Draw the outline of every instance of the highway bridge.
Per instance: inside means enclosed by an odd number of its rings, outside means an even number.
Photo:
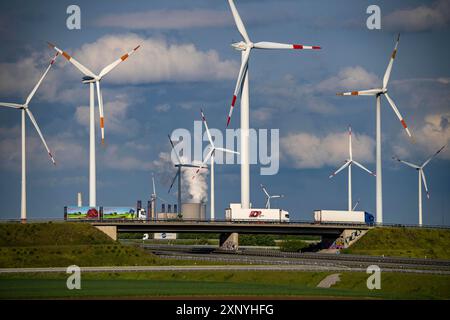
[[[357,237],[361,236],[372,227],[364,224],[332,224],[298,223],[292,222],[288,223],[270,222],[244,222],[210,221],[92,221],[90,223],[114,239],[117,239],[117,233],[157,233],[161,232],[172,233],[220,233],[220,247],[226,249],[236,249],[238,246],[238,234],[279,234],[302,235],[314,235],[319,236],[332,242],[341,237],[348,244]]]

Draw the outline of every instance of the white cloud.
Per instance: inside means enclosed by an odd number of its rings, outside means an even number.
[[[181,10],[154,10],[142,12],[111,14],[100,17],[95,24],[102,27],[114,27],[132,29],[180,29],[206,27],[215,27],[231,25],[233,21],[230,13],[226,11],[222,11],[205,9],[199,9]]]
[[[369,72],[360,66],[354,66],[352,67],[347,67],[343,68],[339,71],[337,75],[328,78],[318,83],[315,87],[315,91],[322,92],[328,92],[335,93],[341,90],[356,90],[376,88],[381,86],[380,80],[378,78],[375,74]]]
[[[105,81],[117,84],[135,84],[168,81],[176,82],[191,81],[200,81],[226,79],[232,79],[236,77],[238,66],[236,61],[226,60],[221,60],[216,50],[201,51],[196,48],[194,44],[170,44],[164,39],[148,38],[134,34],[122,34],[118,35],[107,35],[100,38],[95,42],[84,45],[73,53],[74,57],[97,74],[101,69],[138,45],[141,46],[135,54],[121,64],[105,77]]]
[[[110,99],[111,102],[104,102],[105,132],[105,140],[107,139],[107,135],[111,133],[119,134],[123,136],[134,136],[139,130],[140,124],[136,119],[128,117],[128,111],[133,101],[129,96],[120,94],[116,95],[106,95],[107,92],[103,92],[103,100]],[[74,117],[76,121],[87,129],[89,129],[90,110],[88,106],[78,106],[75,111]],[[96,126],[98,126],[99,116],[98,104],[95,107],[95,118]]]
[[[288,136],[281,138],[281,144],[282,154],[286,155],[285,160],[289,163],[291,167],[300,168],[319,168],[327,166],[336,166],[343,163],[348,157],[348,132],[335,133],[331,133],[323,137],[321,137],[308,133],[301,133],[288,134]],[[374,161],[373,153],[375,144],[374,140],[368,136],[353,133],[352,139],[353,149],[353,155],[354,159],[362,163],[370,163]]]
[[[170,44],[165,39],[140,36],[135,34],[105,35],[91,43],[86,44],[77,49],[65,48],[63,43],[57,44],[95,73],[99,73],[107,64],[111,63],[133,48],[140,44],[141,46],[137,52],[106,76],[102,87],[104,92],[105,84],[133,85],[137,84],[163,82],[190,82],[229,79],[234,79],[238,71],[238,61],[220,59],[219,54],[214,50],[202,51],[190,43],[179,44],[175,43]],[[54,53],[48,50],[44,52],[32,52],[26,57],[13,62],[0,63],[0,95],[19,97],[10,102],[24,102],[27,96],[43,73]],[[66,103],[78,103],[89,100],[88,86],[81,84],[81,73],[60,56],[56,63],[50,71],[36,94],[35,99],[53,102]]]
[[[423,5],[413,8],[403,9],[397,10],[389,14],[384,18],[383,25],[386,29],[397,31],[418,32],[427,31],[448,26],[450,19],[450,2],[447,0],[438,0],[429,5]]]
[[[171,105],[166,103],[167,104],[160,104],[156,106],[155,105],[155,110],[158,112],[167,112],[171,109]]]
[[[428,114],[425,118],[424,124],[417,130],[413,132],[416,143],[413,147],[406,147],[404,143],[399,142],[401,138],[399,137],[397,142],[393,146],[394,153],[400,157],[407,158],[421,158],[424,160],[435,152],[444,145],[448,145],[450,142],[450,112],[443,113]],[[445,159],[450,159],[450,148],[447,146],[442,152],[440,156]],[[414,159],[410,160],[414,162]]]
[[[328,115],[336,113],[336,107],[330,102],[329,98],[334,97],[337,92],[344,91],[376,88],[381,86],[381,82],[375,74],[369,72],[360,66],[351,66],[340,69],[336,75],[332,75],[317,83],[312,83],[304,84],[297,81],[293,75],[285,75],[283,81],[263,85],[256,88],[258,93],[267,97],[265,100],[270,106],[279,111],[279,109],[290,110],[298,109],[299,105],[315,113]],[[261,109],[258,115],[263,121],[268,115],[268,110]]]

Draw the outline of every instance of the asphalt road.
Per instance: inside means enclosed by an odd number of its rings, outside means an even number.
[[[367,268],[353,267],[355,268],[314,265],[210,265],[206,266],[193,265],[189,266],[122,266],[100,267],[82,267],[81,272],[155,272],[165,271],[178,272],[213,271],[304,271],[315,272],[319,271],[324,272],[365,272]],[[66,273],[66,267],[57,267],[55,268],[0,268],[0,274],[25,273]],[[450,271],[432,270],[406,269],[382,268],[382,272],[422,273],[420,274],[441,274],[450,275]]]

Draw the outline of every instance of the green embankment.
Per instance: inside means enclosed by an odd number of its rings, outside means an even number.
[[[81,290],[68,290],[66,286],[67,274],[15,274],[0,275],[0,298],[31,298],[118,297],[203,296],[294,296],[313,297],[317,296],[359,298],[410,299],[450,299],[450,275],[435,275],[387,273],[382,273],[381,290],[369,290],[366,286],[367,274],[362,272],[350,273],[341,273],[341,281],[328,289],[316,288],[317,284],[330,273],[316,272],[256,271],[251,272],[204,271],[200,272],[160,272],[128,273],[83,273],[81,279]]]
[[[450,259],[450,230],[438,229],[412,228],[397,228],[379,227],[371,230],[351,247],[342,251],[344,253],[370,255],[379,255],[405,257],[443,259]]]
[[[163,260],[136,247],[128,246],[123,246],[89,224],[79,223],[32,223],[28,224],[0,224],[0,268],[31,267],[66,267],[73,264],[80,266],[108,266],[141,265],[183,264],[187,262],[179,261]]]

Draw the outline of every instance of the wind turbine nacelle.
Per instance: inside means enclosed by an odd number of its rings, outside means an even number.
[[[241,51],[242,51],[246,50],[248,46],[245,42],[241,41],[240,42],[232,43],[231,46],[235,49]]]
[[[84,76],[82,79],[82,83],[88,84],[86,83],[92,83],[96,81],[97,80],[93,77],[89,76]]]

